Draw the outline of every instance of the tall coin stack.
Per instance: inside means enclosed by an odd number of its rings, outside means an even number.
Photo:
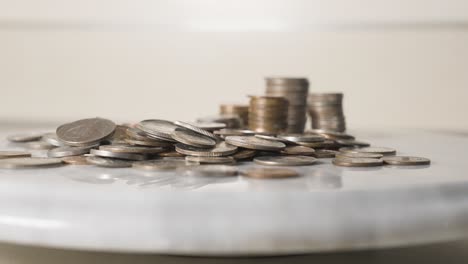
[[[309,95],[308,100],[308,111],[312,121],[312,129],[318,129],[328,131],[340,132],[344,132],[346,128],[345,118],[343,110],[343,93],[314,93]]]
[[[260,133],[271,134],[278,134],[286,131],[287,127],[288,107],[288,102],[285,98],[281,97],[267,96],[250,96],[249,115],[249,129],[256,132]]]
[[[243,127],[248,127],[248,119],[249,107],[248,105],[228,104],[223,104],[221,105],[220,106],[220,112],[218,112],[222,115],[236,115],[240,117],[240,118],[243,122]]]
[[[287,123],[288,123],[286,131],[288,133],[303,133],[307,119],[306,115],[307,109],[307,99],[309,84],[308,80],[305,78],[266,78],[266,94],[270,96],[277,96],[284,97],[288,102],[288,112]]]

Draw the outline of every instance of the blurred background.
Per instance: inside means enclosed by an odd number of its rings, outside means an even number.
[[[101,116],[119,121],[137,121],[150,118],[193,120],[197,117],[216,114],[220,103],[248,103],[247,94],[264,94],[266,76],[304,76],[309,78],[312,92],[343,92],[348,128],[418,128],[457,131],[468,131],[465,115],[468,109],[468,0],[361,0],[357,1],[319,0],[199,0],[195,1],[183,0],[74,0],[0,0],[0,123],[35,122],[59,123],[87,117]]]

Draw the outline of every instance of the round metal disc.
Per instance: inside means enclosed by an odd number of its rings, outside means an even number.
[[[117,152],[113,152],[105,150],[100,150],[92,149],[90,153],[93,155],[101,157],[113,158],[118,159],[131,160],[135,161],[136,160],[144,160],[145,158],[145,156],[140,154],[126,153]]]
[[[321,142],[325,141],[325,138],[319,135],[315,135],[299,134],[288,134],[286,135],[278,135],[278,137],[282,138],[291,142],[306,142],[310,143]]]
[[[47,152],[47,156],[50,157],[61,158],[59,157],[73,156],[85,154],[90,152],[90,148],[88,147],[73,147],[65,146],[63,147],[58,147],[54,149],[52,149]]]
[[[7,140],[11,142],[20,143],[26,142],[37,141],[41,139],[42,138],[42,134],[17,134],[13,135],[7,136]]]
[[[190,156],[186,156],[185,159],[189,162],[193,162],[203,164],[203,163],[210,164],[234,164],[235,162],[235,160],[231,157],[206,157]]]
[[[303,166],[310,165],[314,164],[317,160],[316,158],[307,156],[262,156],[254,159],[254,162],[261,165],[280,166]]]
[[[194,131],[185,129],[176,129],[171,135],[173,139],[183,144],[201,148],[208,148],[212,147],[216,145],[216,141],[215,140],[211,138]]]
[[[228,136],[225,140],[227,143],[240,147],[251,149],[263,150],[270,151],[278,151],[285,148],[286,146],[285,144],[281,142],[268,140],[259,138],[254,136]]]
[[[109,120],[101,118],[91,118],[89,119],[84,119],[80,120],[70,123],[62,125],[56,129],[56,133],[59,140],[63,142],[67,145],[74,146],[84,146],[93,145],[109,137],[115,131],[116,125],[115,123]]]
[[[313,155],[315,154],[315,150],[312,148],[307,147],[303,146],[288,146],[280,152],[283,154],[290,155]]]
[[[123,145],[104,145],[99,147],[99,149],[116,153],[124,153],[145,154],[155,154],[160,153],[166,151],[164,148],[158,147],[147,147],[143,146]]]
[[[152,136],[158,139],[160,139],[174,142],[174,141],[171,136],[171,135],[175,130],[175,129],[179,127],[173,123],[174,122],[164,120],[153,119],[149,120],[144,120],[140,122],[137,124],[137,128],[143,131],[150,136]]]
[[[299,174],[296,170],[284,168],[251,168],[253,169],[248,169],[242,172],[242,175],[247,177],[261,179],[273,179],[284,178],[297,177],[300,175]]]
[[[236,152],[238,148],[223,141],[223,142],[218,143],[214,148],[206,149],[202,149],[194,147],[179,143],[180,144],[176,144],[176,151],[182,154],[186,155],[195,156],[210,157],[227,156],[232,154]]]
[[[396,154],[396,150],[391,148],[381,147],[366,147],[362,148],[340,148],[339,150],[340,152],[355,153],[368,153],[381,154],[385,156],[389,156],[394,155]]]
[[[383,155],[378,153],[362,153],[344,152],[340,152],[336,154],[337,159],[338,158],[370,158],[379,159],[383,157]]]
[[[381,166],[383,165],[383,161],[381,159],[363,158],[337,158],[332,161],[333,164],[337,166],[352,167],[366,167]]]
[[[85,156],[66,156],[68,157],[63,157],[61,160],[65,163],[72,165],[89,165],[91,164],[87,161],[87,157]]]
[[[409,165],[428,165],[430,164],[430,160],[426,158],[421,157],[403,156],[393,156],[389,157],[383,157],[383,161],[385,164],[394,165],[402,165],[400,166]]]
[[[25,157],[30,157],[31,155],[31,153],[23,151],[0,151],[0,159],[16,158]]]
[[[200,128],[193,124],[185,122],[180,121],[176,121],[173,123],[180,127],[184,128],[199,134],[205,136],[214,140],[217,140],[217,137],[212,133],[204,129]]]

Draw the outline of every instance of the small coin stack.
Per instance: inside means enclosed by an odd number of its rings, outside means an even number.
[[[221,105],[220,106],[220,115],[225,116],[225,115],[229,116],[236,115],[241,119],[243,123],[242,126],[244,128],[248,127],[249,106],[248,105],[228,104],[223,104]]]
[[[249,129],[257,133],[276,134],[284,132],[287,128],[288,108],[288,103],[286,99],[282,97],[264,96],[250,96],[249,117]]]
[[[312,129],[320,129],[328,131],[344,132],[346,128],[345,118],[343,110],[343,93],[314,93],[309,95],[308,100],[308,111],[311,118],[312,124]]]
[[[305,125],[307,119],[306,115],[307,107],[307,98],[309,86],[308,80],[304,78],[266,78],[266,94],[272,96],[278,96],[286,98],[288,102],[288,109],[287,128],[286,132],[291,133],[301,133],[304,131]]]

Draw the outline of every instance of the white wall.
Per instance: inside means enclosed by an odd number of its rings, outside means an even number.
[[[101,116],[121,120],[138,120],[146,118],[161,118],[190,120],[217,112],[218,104],[226,102],[247,102],[246,95],[264,93],[263,77],[270,75],[309,76],[312,91],[341,91],[345,93],[345,107],[349,127],[406,127],[468,130],[465,114],[468,108],[468,1],[351,1],[301,1],[180,1],[66,1],[0,0],[0,120],[66,121],[89,116]]]

